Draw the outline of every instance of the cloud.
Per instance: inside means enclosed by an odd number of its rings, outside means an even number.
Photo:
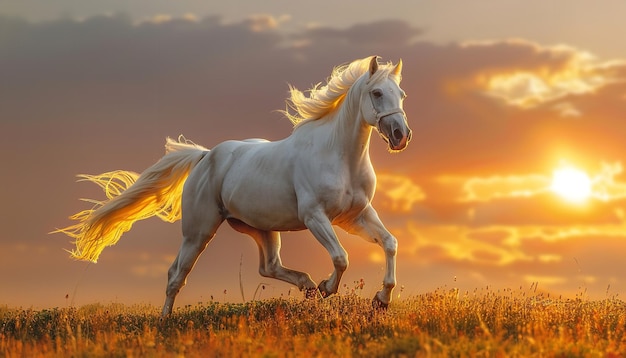
[[[601,200],[606,201],[619,200],[626,197],[626,182],[622,182],[617,178],[623,171],[623,167],[620,161],[612,163],[601,163],[601,168],[599,173],[592,175],[592,190],[593,196]]]
[[[546,59],[540,64],[532,63],[514,68],[491,69],[478,75],[477,80],[485,89],[485,93],[501,100],[510,105],[522,108],[531,108],[547,102],[552,102],[567,96],[591,93],[615,80],[611,68],[611,62],[601,62],[589,53],[564,45],[548,47],[543,47],[524,41],[516,40],[510,42],[512,46],[519,46],[535,53],[535,58],[541,58]],[[503,46],[503,43],[470,43],[463,44],[468,47],[494,47]]]
[[[289,15],[283,15],[278,18],[268,14],[256,14],[248,17],[245,21],[253,32],[259,32],[273,30],[277,29],[281,23],[287,22],[291,19]]]
[[[416,257],[431,264],[454,263],[461,263],[472,264],[484,267],[500,267],[509,266],[516,262],[533,260],[518,248],[516,244],[509,237],[513,232],[502,231],[498,232],[475,231],[463,226],[442,225],[426,227],[410,221],[407,225],[407,232],[410,240],[405,237],[400,237],[401,254]],[[493,236],[497,236],[499,242],[493,241]]]
[[[12,71],[3,74],[22,83],[32,81],[44,84],[48,81],[58,81],[67,85],[77,82],[98,81],[123,81],[127,83],[166,75],[173,72],[180,73],[182,66],[187,66],[188,70],[197,70],[200,61],[205,69],[221,64],[227,57],[251,53],[276,44],[279,40],[278,36],[266,31],[255,31],[260,29],[271,28],[278,21],[266,16],[255,16],[236,24],[225,24],[217,17],[209,17],[199,21],[188,17],[174,18],[169,15],[157,15],[150,21],[134,24],[128,16],[118,14],[111,16],[99,16],[80,21],[66,19],[39,23],[24,23],[2,17],[0,22],[11,24],[11,30],[1,45],[10,55],[2,58],[2,64]]]
[[[533,264],[541,272],[541,265],[551,265],[577,255],[584,256],[592,252],[603,251],[609,256],[610,249],[620,245],[626,235],[621,225],[579,225],[565,226],[543,225],[514,226],[504,225],[486,225],[479,227],[443,225],[425,226],[417,222],[407,222],[405,231],[399,236],[401,255],[416,258],[431,263],[454,262],[499,267]]]
[[[195,14],[191,13],[186,13],[179,17],[175,17],[169,14],[157,14],[139,21],[137,25],[140,25],[146,23],[156,24],[157,25],[167,23],[174,21],[181,21],[196,22],[200,20]]]
[[[413,39],[423,33],[422,29],[416,28],[401,20],[382,20],[369,23],[356,24],[344,29],[339,29],[332,27],[313,27],[307,30],[303,33],[294,37],[297,39],[306,39],[312,42],[323,41],[337,41],[348,44],[352,46],[374,45],[399,46],[410,44]]]
[[[559,113],[562,117],[579,117],[583,114],[582,113],[579,109],[575,108],[570,102],[560,102],[551,107],[553,108],[555,112]]]
[[[550,184],[550,178],[539,174],[533,174],[524,176],[493,176],[484,178],[478,177],[473,177],[466,180],[463,185],[464,197],[460,198],[461,201],[488,201],[499,198],[516,197],[529,197],[546,191]]]
[[[411,211],[414,204],[424,199],[425,195],[421,188],[414,183],[412,181],[409,177],[391,174],[377,173],[377,192],[384,196],[385,200],[379,203],[391,211],[406,212]]]

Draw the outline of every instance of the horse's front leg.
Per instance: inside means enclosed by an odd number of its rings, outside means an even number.
[[[335,270],[328,279],[321,282],[318,287],[323,297],[326,297],[337,292],[339,288],[340,281],[343,274],[349,265],[347,253],[340,243],[332,227],[330,220],[321,211],[308,216],[304,219],[305,224],[319,242],[324,246],[331,256]]]
[[[386,270],[383,282],[383,288],[376,293],[373,302],[374,306],[380,308],[386,308],[392,299],[392,291],[396,284],[396,266],[397,240],[385,227],[374,208],[370,204],[353,222],[341,225],[343,229],[353,234],[358,235],[368,241],[376,243],[382,247],[384,251],[386,259]]]

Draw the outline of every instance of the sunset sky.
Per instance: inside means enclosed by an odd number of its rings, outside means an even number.
[[[258,137],[274,140],[289,136],[293,125],[276,110],[284,109],[289,83],[303,90],[326,79],[334,66],[371,55],[381,55],[384,61],[404,60],[402,87],[408,95],[404,105],[414,137],[405,152],[390,155],[377,135],[372,136],[371,157],[378,174],[378,189],[374,203],[383,221],[399,240],[397,293],[405,296],[424,293],[442,287],[473,291],[482,288],[527,290],[536,282],[539,290],[571,298],[580,293],[592,298],[626,297],[626,50],[622,39],[626,29],[626,1],[608,0],[601,3],[581,0],[521,1],[312,1],[176,1],[0,0],[0,199],[0,306],[45,307],[113,302],[162,304],[168,269],[180,245],[180,222],[169,224],[155,218],[137,223],[116,246],[105,249],[97,264],[72,261],[65,250],[73,249],[70,237],[49,232],[72,223],[67,217],[90,206],[78,198],[104,198],[97,186],[76,181],[77,173],[96,174],[120,168],[140,172],[162,157],[165,138],[181,135],[209,148],[227,139]],[[255,242],[224,225],[203,255],[178,298],[177,305],[213,300],[240,302],[239,281],[240,270],[247,301],[262,283],[261,297],[302,295],[287,284],[260,276]],[[351,259],[340,292],[365,279],[364,295],[373,296],[382,282],[384,257],[380,248],[336,229]],[[328,254],[308,232],[283,234],[283,264],[309,273],[319,283],[333,268]]]

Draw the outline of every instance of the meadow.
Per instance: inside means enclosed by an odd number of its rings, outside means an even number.
[[[322,300],[304,300],[296,298],[279,298],[255,300],[243,304],[210,302],[179,308],[167,319],[160,320],[160,307],[116,304],[92,304],[87,306],[37,310],[0,307],[0,355],[7,357],[88,357],[94,356],[151,357],[403,357],[622,357],[626,351],[626,304],[615,297],[599,300],[589,300],[580,295],[569,299],[554,297],[526,289],[493,290],[488,287],[466,292],[444,288],[428,293],[395,300],[386,312],[372,309],[370,298],[365,298],[358,289]]]

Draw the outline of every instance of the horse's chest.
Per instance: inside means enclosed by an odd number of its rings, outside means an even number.
[[[357,213],[364,209],[370,202],[374,194],[375,180],[373,176],[367,173],[362,174],[345,176],[340,179],[336,177],[332,180],[325,181],[325,185],[318,188],[317,192],[321,201],[325,204],[327,212],[332,216],[339,216],[355,212]]]

